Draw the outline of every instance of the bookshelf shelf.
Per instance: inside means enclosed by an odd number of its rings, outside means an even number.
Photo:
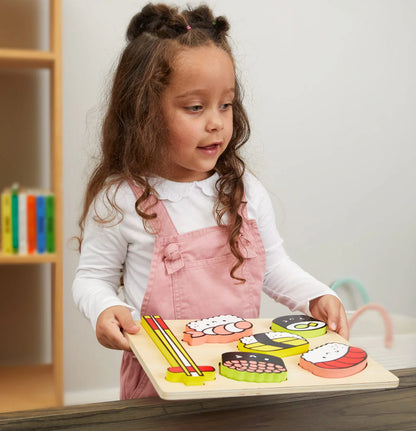
[[[3,386],[10,389],[7,391],[0,391],[0,413],[10,411],[36,409],[56,406],[56,390],[54,382],[54,367],[50,364],[43,364],[39,365],[0,366],[0,380]]]
[[[54,64],[55,60],[55,56],[52,52],[46,51],[29,50],[17,49],[0,49],[0,66],[10,68],[52,68]]]
[[[56,263],[57,259],[57,254],[44,254],[22,255],[17,255],[0,253],[0,264],[33,264],[52,263]]]
[[[44,51],[32,49],[12,49],[5,46],[0,47],[0,68],[13,70],[32,69],[47,69],[49,74],[49,91],[50,105],[49,112],[50,158],[49,162],[50,178],[50,189],[54,196],[55,254],[42,254],[24,255],[0,253],[0,265],[28,265],[37,264],[50,266],[51,275],[50,280],[51,313],[51,329],[47,336],[51,339],[51,354],[50,363],[19,366],[0,365],[0,412],[13,411],[59,406],[63,405],[63,307],[62,303],[63,289],[62,208],[62,98],[61,22],[62,8],[61,0],[49,0],[49,51]],[[13,327],[2,327],[3,331],[13,332]],[[3,287],[0,278],[0,289]],[[17,181],[14,177],[11,181]]]

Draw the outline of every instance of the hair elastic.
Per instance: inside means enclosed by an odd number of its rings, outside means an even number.
[[[187,29],[189,31],[191,28],[190,24],[189,26],[188,24],[186,27],[186,31]]]

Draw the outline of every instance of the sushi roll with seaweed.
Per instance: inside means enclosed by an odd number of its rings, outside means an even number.
[[[271,330],[276,332],[283,331],[288,332],[299,335],[303,337],[310,338],[320,336],[325,334],[327,329],[326,323],[305,315],[301,315],[293,314],[294,315],[289,315],[277,317],[272,321]]]
[[[238,346],[238,350],[248,352],[265,354],[275,356],[280,358],[304,353],[308,351],[309,347],[309,342],[301,336],[285,332],[267,332],[265,333],[259,333],[251,336],[243,337],[239,340]]]

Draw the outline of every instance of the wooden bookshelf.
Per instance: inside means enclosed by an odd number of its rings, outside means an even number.
[[[50,173],[50,188],[55,197],[55,254],[9,255],[0,253],[0,265],[8,265],[49,264],[51,268],[51,320],[52,324],[51,337],[51,363],[45,364],[34,364],[15,366],[0,365],[0,411],[14,411],[59,406],[63,405],[63,307],[62,303],[63,263],[62,240],[62,96],[61,23],[62,8],[61,0],[49,0],[49,51],[26,49],[10,49],[6,46],[0,48],[0,68],[7,69],[45,69],[49,70],[50,94],[50,161],[49,165]],[[1,328],[12,332],[13,328]]]

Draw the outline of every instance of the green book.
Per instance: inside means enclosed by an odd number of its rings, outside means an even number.
[[[13,253],[18,253],[19,245],[19,214],[18,191],[18,185],[13,185],[11,189],[11,201],[12,223],[12,249]]]
[[[54,214],[54,195],[50,194],[51,195],[46,195],[46,253],[55,253],[55,237]]]

